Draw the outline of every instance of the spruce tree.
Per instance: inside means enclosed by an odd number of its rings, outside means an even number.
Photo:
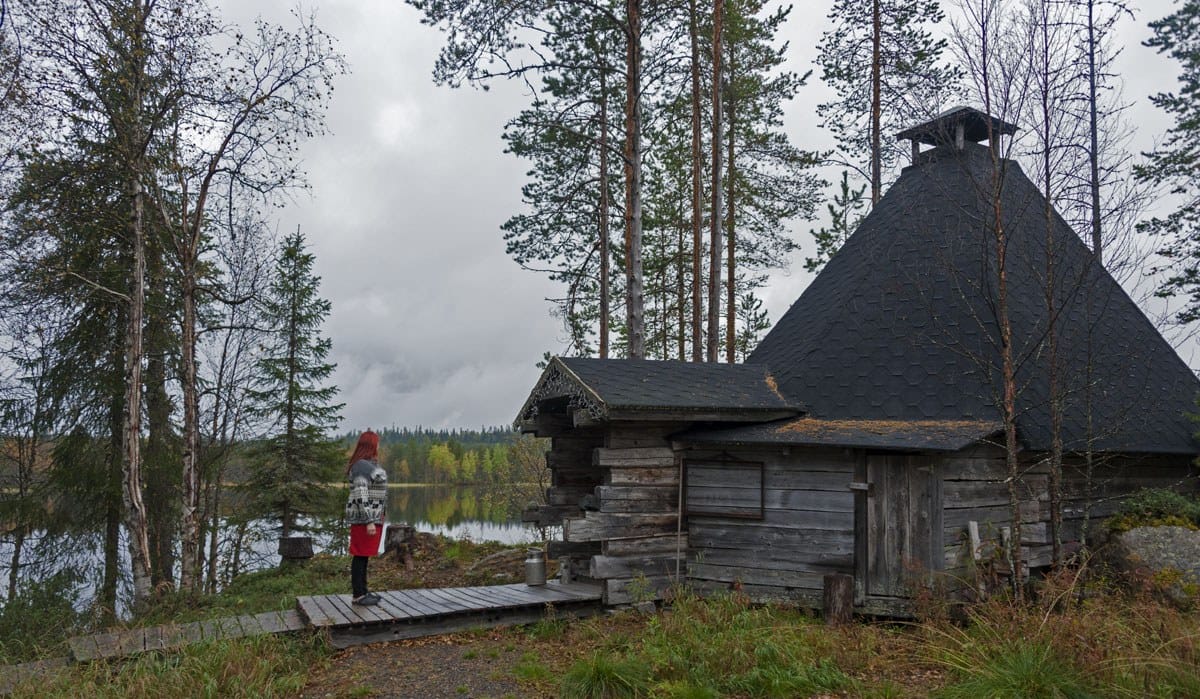
[[[1200,207],[1195,185],[1200,169],[1197,158],[1197,145],[1200,135],[1200,4],[1184,3],[1172,14],[1149,25],[1155,34],[1146,45],[1170,56],[1180,63],[1179,90],[1150,96],[1152,103],[1169,114],[1175,121],[1158,147],[1146,154],[1149,160],[1137,168],[1138,179],[1156,186],[1169,189],[1179,206],[1174,211],[1141,224],[1142,229],[1161,238],[1158,252],[1166,261],[1164,268],[1168,275],[1157,292],[1162,296],[1184,295],[1186,299],[1177,319],[1185,323],[1200,319]]]
[[[251,393],[256,412],[268,426],[268,433],[253,451],[253,467],[244,488],[253,513],[279,520],[283,539],[300,529],[299,516],[329,513],[332,493],[324,485],[339,478],[341,448],[337,441],[326,436],[336,427],[343,404],[333,404],[338,388],[326,384],[336,365],[327,361],[332,339],[321,337],[321,326],[331,309],[331,303],[319,295],[320,280],[313,272],[314,256],[307,251],[303,235],[298,231],[283,239],[271,284],[261,312],[270,329],[258,366],[258,377]]]

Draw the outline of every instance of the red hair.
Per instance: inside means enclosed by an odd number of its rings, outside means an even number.
[[[367,430],[360,435],[354,451],[351,456],[347,468],[348,473],[353,464],[360,460],[366,460],[375,461],[377,457],[378,451],[379,438],[377,434],[371,430]]]

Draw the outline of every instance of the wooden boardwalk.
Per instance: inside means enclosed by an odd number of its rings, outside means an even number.
[[[602,608],[600,586],[595,584],[548,582],[545,586],[511,585],[433,589],[414,589],[379,592],[381,604],[367,607],[352,605],[350,595],[298,596],[296,610],[229,617],[182,624],[130,629],[68,639],[70,656],[10,666],[0,666],[0,695],[10,693],[18,683],[65,669],[71,664],[124,657],[150,651],[172,650],[200,642],[311,629],[327,632],[334,647],[434,635],[471,629],[533,623],[545,617],[549,609],[558,617],[579,617],[593,614]]]
[[[351,645],[425,636],[477,628],[531,623],[543,619],[549,607],[558,616],[585,616],[595,613],[601,606],[601,590],[598,585],[550,582],[543,586],[530,586],[523,584],[455,588],[398,590],[379,592],[381,603],[374,606],[352,605],[350,595],[305,596],[297,598],[298,611],[312,628],[328,630],[333,646],[343,648]]]

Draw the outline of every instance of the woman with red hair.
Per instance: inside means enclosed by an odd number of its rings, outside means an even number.
[[[347,474],[350,482],[349,497],[345,512],[345,519],[350,525],[350,553],[353,557],[351,569],[353,604],[368,606],[378,604],[379,596],[367,590],[367,565],[370,558],[378,553],[383,530],[387,497],[387,474],[378,464],[378,435],[370,430],[361,434],[348,465]]]

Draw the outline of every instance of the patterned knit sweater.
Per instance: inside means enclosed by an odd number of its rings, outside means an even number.
[[[358,460],[352,466],[348,475],[350,483],[349,497],[345,511],[345,519],[348,524],[383,524],[387,499],[387,473],[376,462],[365,460]]]

